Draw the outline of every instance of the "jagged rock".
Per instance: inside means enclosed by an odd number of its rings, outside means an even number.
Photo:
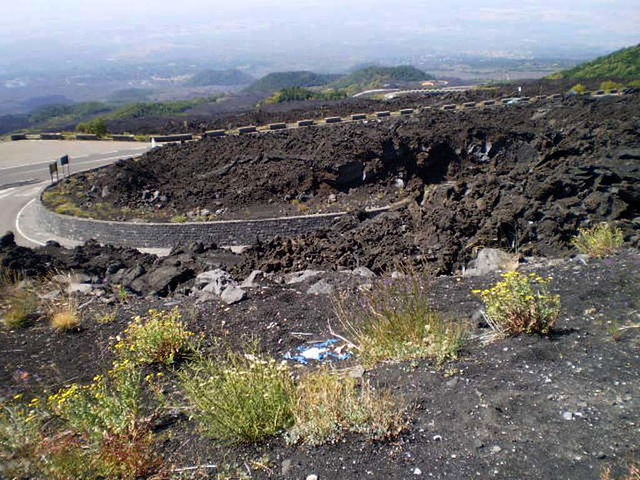
[[[233,281],[229,273],[221,269],[214,269],[197,275],[195,284],[196,288],[200,288],[204,292],[214,293],[216,295],[220,295],[225,287],[233,283]]]
[[[469,262],[467,269],[463,273],[464,276],[478,276],[485,275],[492,272],[499,271],[512,271],[517,269],[518,265],[518,256],[498,249],[486,248],[480,250],[476,259]]]
[[[161,296],[165,296],[176,288],[180,284],[192,278],[194,273],[190,268],[179,266],[167,265],[152,270],[148,273],[132,282],[131,287],[134,291],[149,291]]]
[[[361,266],[352,270],[352,273],[366,278],[372,278],[376,277],[376,274],[368,268],[363,266]]]
[[[221,292],[220,298],[223,302],[229,305],[239,302],[244,299],[246,295],[245,291],[238,287],[233,285],[229,285]]]
[[[259,282],[264,279],[264,273],[260,270],[255,270],[238,286],[241,288],[254,288],[259,286],[260,284]]]
[[[9,231],[8,231],[1,237],[0,238],[0,249],[4,249],[15,245],[15,237],[13,232]]]
[[[73,294],[75,293],[80,294],[85,294],[89,293],[93,290],[93,286],[91,284],[83,283],[71,283],[67,286],[66,291],[69,294]]]
[[[295,272],[285,275],[285,283],[290,285],[295,284],[301,283],[309,279],[324,273],[323,271],[313,270],[305,270],[303,271]]]
[[[307,290],[307,294],[320,295],[327,295],[331,294],[333,290],[333,286],[329,284],[326,280],[322,279],[314,284]]]

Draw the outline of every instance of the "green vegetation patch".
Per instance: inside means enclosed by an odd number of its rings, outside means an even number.
[[[611,254],[622,247],[624,240],[623,234],[621,229],[612,227],[604,222],[589,228],[584,228],[580,229],[578,235],[572,238],[572,243],[581,253],[586,254],[592,258],[601,258]]]
[[[467,328],[463,323],[444,319],[432,308],[428,295],[428,287],[423,279],[417,276],[410,276],[399,279],[386,279],[376,282],[370,290],[353,295],[341,295],[336,302],[336,312],[341,323],[347,332],[364,363],[369,366],[384,361],[402,361],[426,358],[431,358],[440,363],[457,357],[466,336]]]
[[[330,89],[323,91],[316,91],[300,87],[292,87],[278,91],[258,104],[263,105],[276,104],[294,101],[322,100],[326,101],[337,100],[341,100],[348,97],[346,90]]]
[[[358,70],[334,82],[332,85],[337,88],[344,88],[351,92],[355,92],[363,90],[379,88],[389,83],[398,82],[416,82],[429,80],[434,78],[434,77],[412,66],[380,67],[373,66]]]
[[[320,74],[308,71],[290,71],[288,72],[276,72],[268,74],[255,82],[247,88],[247,91],[256,92],[270,92],[277,91],[294,87],[309,87],[326,85],[338,79],[342,75],[328,74]]]
[[[546,78],[554,79],[573,78],[580,79],[603,78],[636,79],[640,78],[640,44],[632,47],[619,50],[613,53],[579,65],[573,68],[552,74]]]
[[[549,293],[548,284],[551,278],[543,278],[534,273],[526,275],[516,271],[503,273],[503,280],[487,290],[474,290],[473,293],[478,294],[485,304],[485,317],[493,331],[493,335],[499,337],[523,333],[538,333],[547,334],[558,319],[560,312],[560,296]]]

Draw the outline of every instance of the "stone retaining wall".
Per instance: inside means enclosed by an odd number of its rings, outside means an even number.
[[[235,220],[211,222],[164,223],[140,223],[93,220],[58,214],[46,208],[39,199],[36,208],[36,217],[42,228],[52,234],[78,241],[96,240],[100,243],[141,248],[170,248],[178,244],[199,241],[206,243],[211,242],[225,246],[253,244],[256,240],[268,240],[278,236],[284,237],[308,233],[331,226],[334,220],[344,215],[346,212],[250,220]],[[374,216],[388,209],[388,207],[370,211],[369,215]]]

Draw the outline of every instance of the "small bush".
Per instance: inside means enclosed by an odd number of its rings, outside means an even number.
[[[401,361],[423,358],[433,358],[440,363],[456,357],[464,341],[466,330],[465,326],[458,322],[444,320],[431,306],[424,280],[416,276],[411,276],[401,279],[389,279],[376,283],[371,290],[352,297],[339,297],[336,302],[336,312],[340,321],[352,339],[366,365],[372,365],[384,360]]]
[[[31,474],[36,473],[37,461],[35,450],[38,444],[38,428],[33,416],[30,416],[27,409],[9,404],[0,404],[0,477],[7,478],[29,478]]]
[[[125,358],[141,363],[151,364],[156,363],[167,365],[173,363],[178,355],[188,350],[193,333],[187,330],[182,322],[180,311],[176,308],[171,311],[162,311],[150,310],[147,317],[136,316],[124,332],[124,337],[115,345],[115,349]]]
[[[192,416],[197,419],[206,435],[230,443],[243,443],[256,442],[279,433],[293,423],[292,402],[295,390],[291,372],[287,365],[261,356],[252,347],[250,354],[227,352],[224,359],[201,358],[188,369],[180,373],[181,385],[194,409]]]
[[[35,314],[39,307],[39,302],[37,296],[26,288],[17,285],[6,290],[3,300],[6,305],[6,310],[4,314],[3,320],[6,327],[12,329],[24,327]]]
[[[624,240],[622,230],[618,228],[614,228],[605,222],[602,222],[590,228],[583,228],[579,230],[579,234],[572,239],[572,244],[582,253],[586,254],[592,258],[601,258],[611,254],[623,246]]]
[[[183,214],[179,214],[172,217],[171,216],[170,222],[173,223],[185,223],[189,220],[187,216]]]
[[[618,83],[614,81],[608,80],[609,81],[604,81],[600,84],[600,88],[601,90],[622,89],[624,88],[624,84]]]
[[[570,88],[570,91],[580,94],[581,94],[587,91],[586,87],[583,84],[579,83]]]
[[[640,461],[632,461],[627,462],[627,467],[628,473],[623,473],[622,476],[618,476],[614,475],[612,466],[608,465],[605,467],[603,469],[600,476],[601,480],[640,480]]]
[[[99,117],[93,119],[88,122],[80,123],[76,127],[77,131],[89,134],[94,134],[98,136],[98,137],[102,137],[106,135],[107,131],[106,123],[104,119]]]
[[[560,310],[560,296],[549,294],[547,286],[550,279],[544,279],[534,273],[527,276],[513,270],[502,275],[504,279],[488,290],[473,290],[475,294],[479,295],[485,303],[486,317],[495,334],[499,336],[523,333],[547,333],[557,320]]]
[[[366,381],[358,388],[358,381],[352,377],[339,375],[326,368],[321,368],[303,378],[298,386],[293,412],[295,423],[288,433],[288,442],[293,443],[303,442],[314,446],[328,441],[335,442],[346,432],[361,433],[373,439],[387,438],[397,434],[404,429],[403,409],[397,400],[388,392],[375,392]]]
[[[130,362],[125,361],[116,364],[106,377],[102,375],[96,376],[90,384],[86,385],[73,384],[49,397],[48,404],[50,409],[76,431],[88,434],[91,438],[100,440],[107,435],[126,433],[136,423],[141,411],[142,392],[141,383],[142,377],[140,371]]]
[[[51,319],[51,327],[60,332],[68,331],[76,329],[80,326],[82,319],[76,305],[72,300],[66,305],[62,306],[53,312]]]

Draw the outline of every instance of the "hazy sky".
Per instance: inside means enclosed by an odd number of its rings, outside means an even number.
[[[9,0],[5,0],[0,19],[0,51],[7,55],[43,55],[55,50],[99,49],[104,57],[113,60],[170,54],[197,57],[199,52],[232,61],[249,55],[340,56],[411,55],[439,52],[444,53],[465,52],[497,54],[586,51],[603,52],[640,42],[640,0],[545,0],[541,1],[413,0],[298,0],[294,1],[234,0],[224,2],[197,0],[156,0],[150,3],[130,0],[103,0],[96,2],[81,0],[25,0],[7,5]]]

